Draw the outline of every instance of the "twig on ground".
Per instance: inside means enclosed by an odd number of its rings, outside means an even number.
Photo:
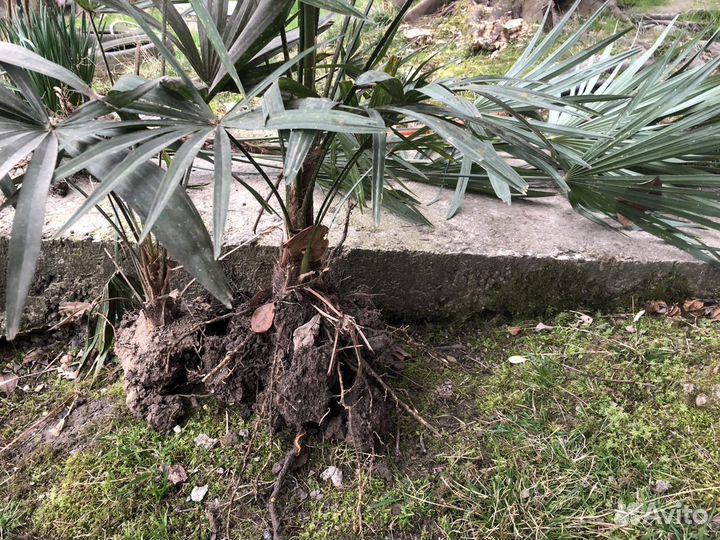
[[[281,540],[281,522],[277,512],[276,504],[279,498],[287,475],[293,465],[301,454],[303,449],[302,441],[306,435],[304,431],[296,435],[293,443],[293,447],[286,455],[281,469],[276,479],[274,487],[269,500],[268,507],[270,513],[273,529],[273,538],[276,540]]]

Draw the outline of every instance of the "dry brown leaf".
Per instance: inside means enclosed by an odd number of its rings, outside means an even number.
[[[23,357],[23,364],[27,364],[34,363],[43,359],[46,355],[46,351],[42,348],[38,348],[31,351]]]
[[[304,347],[312,346],[319,331],[320,325],[320,314],[317,314],[308,321],[308,322],[297,328],[293,333],[293,343],[295,351]]]
[[[720,321],[720,306],[715,306],[713,307],[708,309],[707,316],[710,320],[717,322]]]
[[[512,336],[518,336],[522,331],[522,327],[518,326],[510,326],[512,327],[507,327],[507,329],[508,333]]]
[[[628,325],[630,326],[626,326],[625,329],[626,332],[631,334],[635,334],[637,331],[636,327],[633,325]]]
[[[679,305],[678,304],[674,304],[668,309],[667,313],[667,317],[675,317],[681,314],[681,309]]]
[[[19,379],[16,375],[12,374],[0,374],[0,391],[8,395],[12,394],[15,390]]]
[[[703,315],[704,311],[705,305],[703,301],[699,299],[692,299],[684,302],[683,307],[683,311],[687,314],[695,317],[699,317]]]
[[[272,327],[275,315],[275,307],[274,303],[267,303],[257,308],[252,316],[251,323],[251,328],[254,333],[265,333]]]
[[[310,242],[312,240],[310,259],[313,262],[319,261],[325,254],[329,246],[329,242],[327,236],[329,231],[327,227],[323,225],[307,227],[295,235],[283,244],[282,264],[286,265],[293,261],[301,261]]]
[[[634,222],[622,214],[618,212],[616,214],[617,221],[621,224],[623,228],[628,229],[632,229],[634,226]]]
[[[649,315],[663,315],[668,313],[668,307],[665,301],[658,300],[654,300],[646,303],[645,312]]]

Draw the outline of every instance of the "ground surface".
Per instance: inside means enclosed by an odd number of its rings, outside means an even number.
[[[443,434],[438,438],[401,413],[397,430],[375,456],[357,455],[349,447],[308,439],[309,461],[290,476],[280,502],[290,537],[581,538],[687,538],[710,531],[720,493],[720,450],[717,433],[720,428],[720,340],[715,322],[645,317],[634,323],[632,314],[597,315],[568,312],[542,323],[554,327],[536,331],[538,321],[490,322],[396,331],[410,357],[401,376],[391,382]],[[59,358],[67,348],[62,342],[40,354],[4,347],[1,363],[22,377],[11,396],[0,395],[0,449],[10,445],[0,456],[0,538],[259,538],[270,526],[266,506],[274,477],[273,468],[292,443],[285,434],[271,438],[266,428],[238,409],[222,410],[207,396],[193,396],[196,406],[179,434],[161,435],[130,417],[125,407],[116,364],[108,365],[93,386],[89,378],[67,381],[57,371],[72,372],[77,358]],[[175,486],[168,479],[167,467],[182,465],[188,480]],[[331,465],[342,470],[343,482],[337,487],[320,476]],[[700,525],[672,513],[679,508],[696,510]],[[220,440],[209,450],[195,444],[199,434]],[[643,505],[628,521],[617,509],[635,503]],[[201,503],[189,500],[193,487],[209,486]],[[72,404],[72,409],[57,436],[51,431]],[[46,413],[48,419],[12,443]]]
[[[633,317],[640,307],[618,314],[564,312],[554,319],[480,322],[401,328],[395,336],[409,354],[402,375],[389,382],[442,434],[437,437],[405,413],[398,413],[397,428],[375,455],[358,455],[350,447],[308,439],[308,462],[291,474],[279,501],[288,538],[394,537],[399,538],[653,538],[717,538],[720,491],[720,338],[717,323],[689,318]],[[84,373],[74,379],[81,343],[63,338],[49,345],[46,337],[0,350],[0,422],[0,538],[260,538],[270,529],[267,505],[277,465],[292,443],[287,433],[273,435],[245,409],[222,409],[209,395],[188,396],[195,406],[177,434],[161,435],[131,417],[125,406],[118,365],[110,361],[94,381]],[[495,55],[469,55],[462,20],[449,18],[438,25],[436,37],[447,45],[438,61],[464,59],[443,72],[501,73],[520,50],[514,44]],[[717,8],[718,2],[665,2],[637,0],[632,9],[684,13],[690,8]],[[332,466],[343,472],[337,486],[321,477]],[[614,21],[602,21],[598,33],[614,27]]]

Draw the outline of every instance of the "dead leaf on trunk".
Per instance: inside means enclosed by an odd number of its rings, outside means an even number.
[[[252,315],[251,326],[252,331],[256,333],[265,333],[272,327],[275,315],[275,307],[274,303],[267,303],[257,308]]]
[[[0,374],[0,391],[8,395],[12,394],[15,390],[19,379],[16,375],[10,374]]]
[[[654,300],[646,303],[645,312],[649,315],[664,315],[668,313],[668,305],[664,301],[658,300]]]
[[[329,246],[329,242],[327,236],[329,231],[327,227],[323,225],[307,227],[295,235],[283,244],[283,250],[281,264],[284,266],[292,262],[298,262],[302,260],[309,246],[311,250],[310,257],[311,262],[316,262],[322,259]]]
[[[508,333],[512,336],[518,336],[522,331],[522,327],[518,326],[509,326],[511,327],[507,327],[507,329]]]

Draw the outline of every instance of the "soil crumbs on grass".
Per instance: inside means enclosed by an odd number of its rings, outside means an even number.
[[[279,504],[286,538],[394,537],[399,538],[714,538],[720,523],[716,510],[720,488],[720,327],[708,321],[643,317],[634,323],[632,316],[565,313],[537,328],[538,321],[417,327],[395,333],[410,356],[403,374],[390,382],[443,434],[437,438],[404,413],[381,455],[359,454],[348,445],[307,439],[308,461],[288,476]],[[117,370],[107,369],[104,380],[64,380],[51,365],[46,373],[23,377],[10,395],[0,394],[0,449],[5,447],[48,412],[48,419],[0,455],[0,538],[260,538],[271,529],[267,504],[279,463],[292,444],[292,433],[272,436],[240,407],[223,408],[205,395],[191,398],[195,406],[185,424],[173,434],[160,434],[128,414]],[[24,352],[5,348],[0,365],[3,372],[43,371],[43,366],[22,363]]]

